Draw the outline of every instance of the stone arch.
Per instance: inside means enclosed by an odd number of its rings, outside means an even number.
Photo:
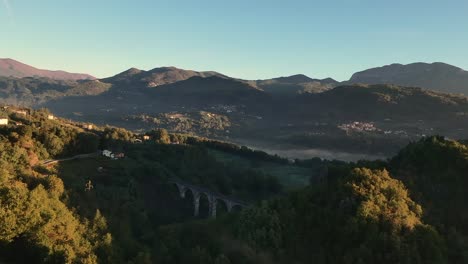
[[[179,184],[181,183],[174,182],[173,184],[176,186],[179,192],[180,197],[183,199],[185,198],[186,193],[188,189],[184,184]]]
[[[211,210],[210,209],[210,203],[211,203],[210,199],[211,195],[209,193],[205,192],[199,192],[198,200],[197,203],[194,204],[195,209],[194,210],[194,215],[198,217],[209,217],[210,215]]]
[[[181,205],[183,209],[184,207],[183,211],[187,213],[189,209],[192,212],[188,215],[194,216],[198,216],[198,209],[200,197],[200,193],[195,189],[191,187],[181,183],[174,182],[174,185],[177,187],[179,199],[181,200]]]

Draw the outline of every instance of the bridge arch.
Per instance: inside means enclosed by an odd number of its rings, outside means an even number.
[[[223,195],[212,192],[204,188],[199,187],[181,182],[173,181],[172,183],[176,185],[180,196],[183,200],[187,195],[189,191],[193,197],[194,216],[200,216],[200,204],[205,204],[203,201],[206,198],[208,206],[208,216],[216,217],[218,211],[223,212],[230,212],[233,210],[238,210],[245,206],[243,203],[233,200]],[[203,203],[200,203],[201,198]]]

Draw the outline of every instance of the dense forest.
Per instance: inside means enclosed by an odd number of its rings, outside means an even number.
[[[468,147],[464,144],[441,137],[427,137],[404,148],[394,158],[384,161],[349,163],[316,159],[291,161],[227,143],[179,134],[171,134],[161,128],[140,135],[115,127],[97,127],[54,118],[45,110],[28,110],[25,115],[14,108],[3,108],[1,116],[9,119],[9,125],[0,126],[0,262],[13,263],[297,263],[468,263],[467,190]],[[244,201],[250,205],[246,210],[230,213],[219,203],[218,218],[208,218],[208,200],[201,198],[200,216],[194,217],[191,193],[183,200],[177,189],[169,180],[174,177]],[[278,171],[302,172],[308,179],[302,187],[289,185]],[[94,153],[88,158],[69,160],[46,166],[45,161]],[[111,159],[97,153],[104,149],[125,154],[123,159]]]
[[[466,189],[468,185],[466,170],[468,163],[468,149],[465,145],[439,137],[430,137],[406,146],[395,158],[388,161],[348,163],[329,162],[326,176],[313,178],[309,187],[289,193],[285,196],[260,203],[230,219],[220,219],[215,223],[195,223],[162,228],[162,233],[170,243],[162,245],[167,249],[160,254],[162,263],[284,263],[361,263],[468,263],[467,204]],[[315,162],[301,161],[305,165]],[[205,237],[201,241],[196,237]]]
[[[169,134],[164,130],[156,130],[146,134],[152,139],[144,143],[137,143],[141,136],[123,129],[108,127],[96,127],[91,130],[82,128],[88,126],[54,118],[45,110],[34,111],[28,109],[25,115],[22,109],[5,108],[1,114],[9,119],[9,125],[0,127],[1,168],[0,217],[3,224],[0,230],[0,255],[3,260],[17,263],[138,263],[151,262],[154,244],[158,241],[156,231],[160,225],[187,221],[192,219],[192,206],[190,201],[180,199],[176,188],[166,181],[171,178],[179,178],[226,195],[231,195],[250,203],[282,193],[282,186],[275,177],[252,169],[242,169],[217,161],[206,149],[210,141],[182,135]],[[71,157],[78,154],[98,153],[99,149],[110,149],[116,152],[125,152],[126,158],[118,161],[97,155],[89,159],[68,161],[52,166],[45,166],[43,161]],[[207,217],[207,200],[201,200],[201,217]],[[260,160],[267,158],[252,150],[250,156]]]

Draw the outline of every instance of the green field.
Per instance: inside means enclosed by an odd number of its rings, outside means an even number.
[[[258,161],[253,161],[243,157],[229,153],[217,150],[210,149],[209,151],[217,160],[227,164],[230,164],[237,167],[245,169],[252,169],[277,177],[282,185],[283,185],[288,189],[294,189],[298,188],[303,187],[309,184],[309,180],[313,173],[312,170],[313,169],[296,166],[293,164],[281,164],[272,162]]]

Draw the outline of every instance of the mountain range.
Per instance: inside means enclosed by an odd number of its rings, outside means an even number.
[[[111,77],[102,79],[106,83],[132,84],[131,85],[151,88],[186,80],[193,77],[200,77],[205,78],[214,76],[227,79],[232,79],[242,82],[271,94],[288,95],[302,93],[315,93],[325,91],[341,85],[352,84],[392,84],[400,86],[418,87],[446,93],[468,94],[468,72],[458,67],[439,62],[431,63],[419,62],[405,65],[401,64],[393,64],[364,70],[356,73],[347,81],[339,82],[331,78],[319,79],[314,79],[302,74],[261,80],[246,80],[230,77],[214,71],[206,71],[202,72],[180,69],[173,67],[161,67],[146,71],[134,68],[128,70]],[[63,71],[54,71],[38,69],[12,59],[0,59],[0,76],[20,78],[27,77],[43,77],[58,80],[92,80],[97,79],[89,74],[71,73]]]
[[[192,133],[233,141],[270,146],[276,144],[297,147],[315,147],[365,153],[393,153],[402,146],[425,135],[440,134],[461,139],[468,138],[468,98],[459,94],[468,91],[468,82],[463,82],[467,72],[450,65],[439,63],[428,64],[419,63],[407,65],[391,65],[356,73],[349,81],[339,82],[330,78],[314,79],[301,74],[264,80],[246,80],[230,77],[214,71],[200,72],[169,67],[156,68],[148,71],[133,68],[111,77],[97,80],[60,80],[43,77],[0,77],[0,103],[47,108],[61,116],[80,121],[115,125],[138,131],[162,127],[174,132]]]

